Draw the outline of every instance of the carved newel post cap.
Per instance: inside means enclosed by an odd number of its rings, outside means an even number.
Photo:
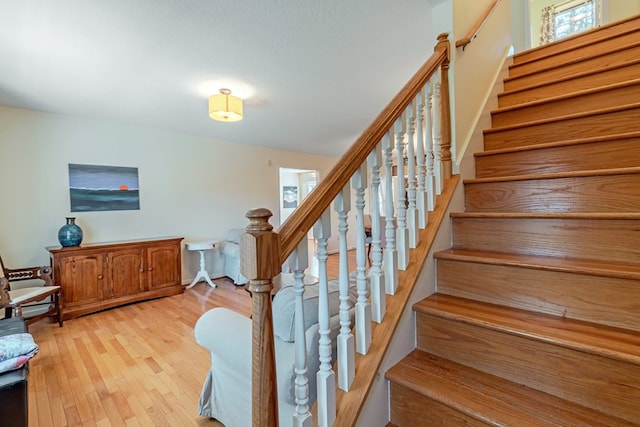
[[[268,209],[264,208],[256,208],[249,211],[244,216],[249,219],[250,224],[246,227],[246,231],[250,233],[252,232],[273,231],[273,226],[268,222],[269,218],[273,216],[272,212]]]
[[[271,211],[265,208],[251,209],[245,216],[249,219],[250,224],[246,228],[246,232],[242,237],[240,244],[241,256],[241,271],[244,276],[250,280],[265,280],[271,283],[271,279],[280,273],[281,268],[280,263],[280,252],[279,237],[277,233],[273,232],[273,227],[268,221],[272,215]]]

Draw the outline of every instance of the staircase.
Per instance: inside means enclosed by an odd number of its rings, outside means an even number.
[[[391,393],[391,424],[399,426],[415,425],[452,426],[617,426],[640,425],[640,58],[640,16],[581,35],[516,55],[498,101],[500,107],[492,113],[492,128],[484,132],[485,151],[476,154],[476,179],[465,181],[465,212],[452,214],[452,248],[437,254],[437,293],[415,304],[418,348],[387,372]]]

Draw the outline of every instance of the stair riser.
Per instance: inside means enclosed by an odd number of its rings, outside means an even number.
[[[637,78],[640,74],[640,61],[636,61],[607,71],[590,73],[573,79],[569,82],[565,81],[548,81],[541,85],[537,85],[511,92],[505,87],[505,92],[498,96],[498,104],[500,108],[552,97],[554,97],[602,86],[608,85]]]
[[[504,84],[504,90],[509,91],[523,88],[573,76],[587,71],[622,65],[629,63],[640,57],[640,44],[625,49],[590,58],[586,60],[574,63],[567,64],[561,67],[544,70],[534,74],[526,75],[519,77],[505,79]]]
[[[560,118],[556,120],[525,126],[485,131],[484,140],[485,150],[494,150],[527,146],[573,139],[596,137],[619,133],[640,131],[640,107],[634,107],[625,109],[586,116],[566,119]]]
[[[603,52],[610,52],[625,46],[640,42],[640,34],[636,32],[622,34],[608,39],[598,41],[588,45],[576,47],[570,50],[559,53],[532,61],[519,63],[515,63],[509,67],[509,77],[516,77],[532,73],[538,70],[562,65],[573,61],[584,60],[599,55]]]
[[[640,224],[639,220],[578,218],[485,218],[481,217],[452,217],[454,248],[485,251],[598,260],[614,262],[637,263],[640,258]]]
[[[615,88],[548,102],[531,106],[524,106],[520,108],[506,111],[498,112],[492,114],[492,126],[497,127],[514,125],[538,120],[542,120],[567,115],[592,111],[596,111],[599,109],[640,102],[640,81],[634,84],[626,85]]]
[[[640,320],[637,303],[640,299],[640,281],[636,280],[611,277],[594,276],[577,272],[553,271],[507,265],[499,265],[444,259],[437,259],[437,278],[438,293],[446,294],[510,307],[538,312],[617,327],[640,331]]]
[[[527,51],[514,55],[514,64],[523,64],[530,61],[541,59],[550,55],[559,54],[564,51],[570,51],[578,49],[582,46],[600,42],[612,37],[616,37],[621,34],[631,31],[637,30],[640,26],[640,17],[635,17],[624,21],[583,34],[577,37],[572,37]]]
[[[526,174],[534,174],[551,173],[631,167],[640,166],[640,138],[631,138],[629,139],[613,140],[552,147],[536,150],[519,151],[479,156],[475,158],[476,177],[483,178],[506,176],[516,176]]]
[[[390,383],[391,405],[391,422],[400,427],[409,426],[415,426],[417,420],[432,426],[457,427],[462,425],[482,427],[491,425],[482,422],[457,411],[445,405],[431,399],[401,385],[392,382]]]
[[[417,323],[418,327],[417,348],[515,382],[634,422],[640,422],[640,372],[640,366],[603,357],[515,335],[425,313],[417,313]]]
[[[640,212],[640,174],[623,174],[621,175],[587,176],[550,179],[539,179],[474,183],[465,183],[465,210],[469,212],[626,212]]]

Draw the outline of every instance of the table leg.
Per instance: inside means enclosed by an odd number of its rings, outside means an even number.
[[[203,278],[210,286],[215,288],[216,284],[211,280],[207,271],[205,267],[205,250],[199,250],[200,256],[200,269],[190,285],[187,286],[186,289],[190,289],[191,288]]]

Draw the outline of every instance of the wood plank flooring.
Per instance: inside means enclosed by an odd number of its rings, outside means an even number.
[[[40,349],[30,363],[29,392],[29,427],[67,426],[222,426],[213,419],[198,416],[197,411],[200,391],[211,362],[209,352],[194,341],[193,328],[200,315],[211,308],[222,306],[248,316],[252,310],[250,296],[243,286],[236,286],[227,278],[214,279],[218,287],[214,289],[203,282],[179,295],[132,304],[65,321],[63,329],[46,320],[32,324],[29,329]],[[330,255],[328,263],[328,277],[338,277],[338,256]],[[350,251],[350,267],[355,269],[355,251]]]

